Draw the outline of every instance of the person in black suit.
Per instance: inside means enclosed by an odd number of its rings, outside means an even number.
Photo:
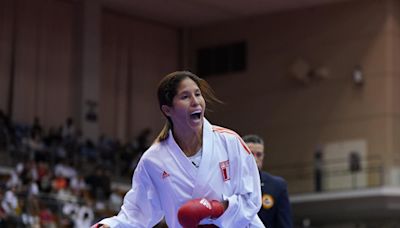
[[[293,228],[291,209],[288,194],[287,185],[286,181],[282,177],[274,176],[262,170],[264,155],[264,142],[262,138],[256,135],[245,135],[243,139],[256,158],[256,162],[259,169],[261,181],[262,201],[262,206],[258,214],[258,215],[264,224],[267,228]]]

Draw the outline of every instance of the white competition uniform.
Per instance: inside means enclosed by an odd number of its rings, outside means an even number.
[[[217,220],[203,219],[199,224],[214,224],[220,227],[230,228],[235,227],[264,227],[257,214],[261,206],[261,194],[260,179],[255,159],[240,137],[233,131],[212,125],[204,118],[203,137],[203,151],[200,167],[196,168],[176,143],[170,130],[168,137],[165,141],[153,144],[143,155],[135,171],[132,181],[132,187],[125,196],[124,202],[118,215],[110,218],[103,219],[99,224],[109,224],[112,228],[139,227],[152,227],[158,223],[164,215],[168,227],[175,228],[181,227],[178,221],[177,214],[180,207],[189,200],[203,197],[212,200],[229,200],[229,205],[226,211]]]

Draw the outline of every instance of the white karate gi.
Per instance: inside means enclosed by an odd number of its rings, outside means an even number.
[[[257,214],[261,206],[261,194],[260,179],[255,159],[240,137],[233,131],[212,125],[204,118],[203,137],[203,152],[200,167],[196,168],[182,151],[175,141],[170,130],[167,140],[152,145],[143,155],[134,173],[132,181],[132,187],[125,197],[124,202],[118,215],[110,218],[104,219],[98,223],[109,225],[113,228],[142,227],[152,227],[158,223],[164,215],[168,227],[175,228],[181,227],[178,221],[177,214],[180,207],[189,200],[197,198],[206,198],[210,200],[229,200],[229,205],[225,212],[218,219],[203,219],[199,224],[214,224],[220,227],[230,228],[235,227],[264,227]]]

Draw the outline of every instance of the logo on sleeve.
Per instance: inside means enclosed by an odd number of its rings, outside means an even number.
[[[229,164],[229,160],[225,160],[227,161],[223,161],[219,163],[220,167],[220,168],[222,175],[224,181],[230,180]]]
[[[201,204],[210,210],[212,209],[211,205],[209,201],[203,198],[200,200],[200,202]]]
[[[265,194],[264,194],[262,198],[262,205],[264,209],[270,209],[274,204],[274,199],[271,195]]]
[[[163,171],[162,178],[164,179],[169,176],[171,176],[165,171]]]

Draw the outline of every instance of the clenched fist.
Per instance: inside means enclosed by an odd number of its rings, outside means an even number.
[[[217,218],[222,215],[225,209],[223,204],[220,202],[215,200],[209,201],[204,198],[199,199],[194,199],[189,201],[182,205],[178,212],[178,219],[180,224],[185,228],[196,228],[200,221],[205,218],[213,218],[211,219]]]

